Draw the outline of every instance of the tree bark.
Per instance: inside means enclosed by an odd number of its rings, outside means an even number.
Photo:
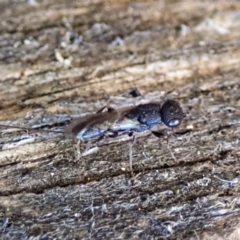
[[[239,197],[240,153],[239,149],[240,119],[240,30],[240,1],[140,1],[62,1],[10,1],[0,0],[0,124],[5,124],[49,130],[63,131],[71,120],[86,113],[93,113],[107,104],[117,109],[123,107],[154,101],[164,102],[168,98],[179,101],[187,117],[178,129],[171,131],[162,125],[159,130],[168,131],[169,140],[156,138],[148,132],[136,135],[136,142],[133,147],[133,175],[129,166],[129,146],[131,138],[127,136],[105,139],[95,144],[83,143],[79,146],[64,134],[32,130],[28,131],[11,128],[0,128],[0,223],[0,239],[215,239],[240,239],[240,202]],[[133,89],[140,90],[141,96],[134,97],[129,92]],[[80,158],[78,147],[84,154]],[[87,146],[92,147],[84,152]]]

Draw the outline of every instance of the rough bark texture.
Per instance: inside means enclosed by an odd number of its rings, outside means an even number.
[[[188,116],[175,135],[170,132],[169,147],[161,140],[148,133],[138,136],[133,149],[133,176],[129,168],[129,137],[122,137],[103,140],[86,153],[84,157],[79,158],[76,144],[61,134],[0,128],[0,233],[1,239],[240,239],[240,202],[239,198],[240,164],[239,138],[240,128],[240,1],[148,1],[58,0],[28,1],[18,0],[0,0],[0,123],[45,129],[62,130],[72,118],[88,112],[94,112],[108,103],[117,108],[154,100],[161,102],[168,97],[178,100]],[[134,98],[129,93],[130,89],[138,88],[142,96]],[[81,149],[86,148],[86,144],[82,144]]]

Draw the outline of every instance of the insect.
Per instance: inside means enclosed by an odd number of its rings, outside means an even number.
[[[177,101],[173,100],[166,100],[162,105],[159,103],[151,103],[141,104],[137,106],[130,107],[117,110],[111,107],[104,107],[97,112],[98,113],[88,115],[75,120],[66,130],[67,135],[74,137],[76,139],[86,141],[84,140],[96,139],[98,141],[105,137],[115,137],[119,135],[119,133],[125,134],[126,132],[130,137],[135,132],[142,132],[150,130],[154,127],[163,123],[168,127],[175,128],[179,126],[185,116],[182,109]],[[133,140],[130,146],[129,154],[130,162],[130,169],[132,173],[132,147],[135,141],[135,136],[133,136]],[[156,137],[161,137],[162,133],[151,131]],[[106,108],[108,112],[102,112]]]
[[[141,104],[137,106],[130,107],[117,110],[111,107],[104,107],[97,112],[97,113],[84,116],[77,119],[66,129],[66,134],[73,137],[78,140],[87,140],[96,138],[99,140],[106,136],[109,137],[115,137],[119,135],[119,133],[127,133],[131,135],[135,132],[142,132],[150,130],[154,127],[163,123],[168,127],[173,128],[178,127],[181,123],[185,115],[182,110],[178,102],[174,100],[166,100],[162,106],[158,103],[151,103]],[[156,136],[158,136],[157,132],[153,131],[151,132]],[[108,112],[102,112],[106,108]]]
[[[105,137],[115,137],[121,134],[128,134],[129,136],[133,136],[133,142],[130,148],[130,168],[132,172],[132,148],[135,138],[133,134],[139,132],[150,131],[157,137],[163,136],[161,133],[150,130],[154,127],[163,123],[170,128],[175,128],[179,126],[185,116],[182,109],[177,101],[173,100],[166,100],[162,105],[159,103],[148,103],[130,107],[119,109],[118,110],[108,106],[102,108],[94,114],[90,114],[79,118],[73,121],[65,130],[66,136],[81,141],[90,141],[95,139],[96,143]],[[0,127],[8,127],[32,130],[31,128],[17,127],[8,125],[0,125]],[[59,133],[59,131],[43,130],[39,131],[54,132]],[[107,111],[104,112],[105,108]]]

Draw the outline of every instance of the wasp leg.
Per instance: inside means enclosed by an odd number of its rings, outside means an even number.
[[[172,150],[169,145],[169,139],[168,134],[162,132],[152,131],[152,134],[157,137],[159,138],[163,138],[166,137],[166,145],[169,152],[172,158],[176,161],[177,161],[177,160],[172,151]]]
[[[90,145],[95,144],[103,139],[106,135],[106,133],[110,132],[111,134],[112,135],[108,135],[108,137],[113,138],[118,136],[118,132],[113,131],[109,130],[107,130],[103,133],[102,134],[102,135],[94,141],[89,141],[85,150],[84,149],[84,153],[82,155],[90,149]]]
[[[112,134],[107,136],[113,138],[117,136],[118,136],[118,132],[114,131],[112,131],[109,129],[108,129],[102,133],[95,141],[89,141],[86,148],[84,152],[88,151],[90,147],[91,144],[95,144],[100,141],[105,137],[108,132],[109,132]],[[108,107],[108,111],[110,109],[116,110],[115,109]],[[104,109],[103,107],[102,110]]]
[[[101,134],[101,136],[96,139],[93,143],[96,143],[100,141],[104,138],[106,131],[105,132]]]
[[[162,131],[151,131],[151,132],[155,137],[160,138],[166,138],[166,143],[168,147],[169,144],[169,139],[167,134]]]
[[[176,131],[174,132],[174,136],[177,136],[175,137],[187,134],[192,132],[192,129],[182,129],[184,130]]]
[[[132,168],[133,162],[133,145],[135,144],[136,140],[135,134],[134,136],[132,132],[131,132],[128,134],[131,138],[132,136],[132,139],[129,144],[129,165],[132,176],[133,174],[133,166]]]
[[[80,147],[81,140],[78,140],[77,143],[77,151],[79,158],[80,158],[85,155],[86,155],[86,152],[89,151],[90,147],[91,149],[91,145],[95,144],[104,138],[106,131],[102,133],[97,139],[93,140],[89,140],[87,141],[87,145],[83,152],[81,154]]]
[[[84,150],[87,151],[89,149],[91,144],[95,144],[100,141],[104,138],[106,132],[104,132],[101,136],[94,141],[88,141],[88,144],[86,149]]]
[[[118,136],[118,132],[116,131],[112,131],[111,130],[107,131],[112,134],[107,135],[109,136],[107,137],[114,138]]]
[[[74,148],[76,145],[77,159],[81,157],[81,145],[80,147],[81,143],[81,140],[79,139],[77,139],[72,136],[71,135],[71,140],[73,144]]]
[[[81,157],[81,148],[80,150],[81,145],[80,147],[81,140],[78,140],[77,143],[76,147],[77,145],[77,154],[78,158]]]
[[[130,137],[134,136],[133,135],[133,132],[129,132],[128,135]]]
[[[151,133],[155,136],[159,138],[162,138],[167,135],[163,132],[159,131],[151,131]]]

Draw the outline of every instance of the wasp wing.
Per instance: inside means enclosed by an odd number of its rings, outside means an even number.
[[[124,132],[128,132],[133,131],[140,132],[144,131],[148,129],[148,126],[139,122],[138,117],[139,116],[135,116],[133,117],[128,114],[135,110],[138,106],[131,106],[133,107],[128,107],[120,109],[119,110],[119,116],[118,118],[111,127],[111,130],[115,132],[120,131]]]
[[[105,112],[99,112],[94,114],[90,114],[79,118],[74,120],[72,124],[71,123],[69,127],[67,127],[65,132],[68,137],[73,137],[77,139],[87,139],[97,137],[106,132],[117,119],[119,115],[119,113],[115,110],[111,110],[113,111]]]

